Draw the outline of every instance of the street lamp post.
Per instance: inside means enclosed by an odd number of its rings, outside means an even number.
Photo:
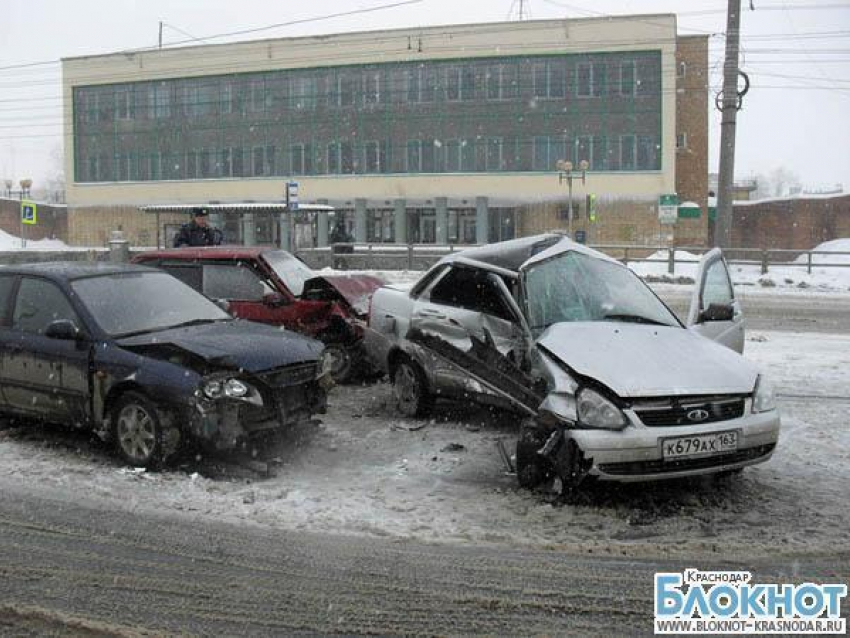
[[[578,171],[574,171],[574,167],[571,161],[562,159],[557,161],[556,166],[559,172],[559,183],[563,184],[566,181],[568,185],[568,234],[571,240],[573,239],[573,230],[572,226],[573,216],[573,198],[572,193],[574,177],[580,177],[582,185],[586,182],[586,174],[589,164],[587,160],[582,160],[579,162]]]

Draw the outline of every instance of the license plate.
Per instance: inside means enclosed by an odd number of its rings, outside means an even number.
[[[738,446],[738,431],[727,431],[714,433],[679,437],[664,439],[662,443],[663,449],[663,459],[670,460],[689,458],[704,457],[736,451]]]

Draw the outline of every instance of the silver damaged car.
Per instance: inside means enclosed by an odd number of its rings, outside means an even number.
[[[548,234],[473,248],[445,257],[410,288],[389,286],[379,289],[373,297],[366,340],[367,353],[392,379],[394,402],[405,416],[426,415],[437,398],[471,400],[512,410],[523,416],[515,455],[519,482],[529,488],[557,475],[569,489],[589,480],[643,481],[712,473],[730,473],[770,459],[779,438],[780,419],[770,381],[742,356],[745,322],[722,254],[716,248],[702,258],[685,326],[639,277],[617,261],[557,234]]]

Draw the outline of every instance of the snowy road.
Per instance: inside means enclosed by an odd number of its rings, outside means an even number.
[[[438,545],[247,528],[203,520],[188,521],[161,514],[143,515],[39,498],[25,493],[0,491],[0,635],[103,636],[161,635],[165,632],[199,635],[327,635],[331,633],[397,635],[643,635],[651,633],[653,573],[695,567],[694,560],[640,560],[521,548]],[[848,555],[827,555],[753,560],[742,563],[715,558],[698,562],[701,568],[749,569],[760,582],[848,582]]]
[[[218,460],[202,459],[162,473],[142,473],[122,467],[101,444],[87,435],[34,426],[0,429],[0,576],[7,585],[0,594],[0,634],[7,626],[66,631],[68,618],[21,607],[26,603],[72,615],[156,630],[183,628],[196,633],[274,633],[346,631],[526,633],[592,631],[610,635],[614,627],[646,632],[650,575],[662,561],[701,567],[724,565],[847,582],[850,575],[850,510],[846,504],[850,485],[850,335],[752,331],[746,353],[772,375],[779,389],[784,431],[775,458],[726,485],[703,480],[592,489],[578,505],[554,506],[548,496],[519,490],[495,453],[498,438],[511,447],[517,426],[512,418],[462,406],[442,405],[433,420],[414,422],[397,417],[389,405],[387,384],[336,388],[322,425],[303,428],[258,455],[274,464],[274,476],[265,479]]]

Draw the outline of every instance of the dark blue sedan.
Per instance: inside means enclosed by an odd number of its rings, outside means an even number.
[[[198,292],[162,271],[131,265],[52,263],[0,268],[0,413],[92,429],[115,442],[119,454],[133,466],[156,467],[164,464],[186,441],[228,450],[251,438],[284,429],[325,411],[329,365],[320,342],[289,331],[235,319]]]

